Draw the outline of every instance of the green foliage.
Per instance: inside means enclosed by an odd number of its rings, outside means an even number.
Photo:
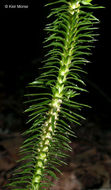
[[[85,118],[80,114],[80,110],[86,105],[77,102],[77,98],[82,92],[86,91],[84,82],[81,77],[84,72],[84,65],[88,63],[87,56],[91,55],[91,49],[95,40],[95,36],[97,36],[95,24],[99,23],[99,20],[92,14],[92,9],[99,8],[95,5],[92,5],[92,0],[52,0],[47,5],[51,11],[48,18],[52,17],[52,22],[46,25],[45,29],[47,33],[47,37],[44,42],[47,49],[47,53],[44,59],[44,65],[42,68],[42,74],[33,82],[28,85],[32,89],[32,93],[27,95],[30,99],[26,102],[30,105],[25,112],[29,112],[29,118],[28,123],[31,123],[31,127],[25,132],[26,138],[20,151],[25,155],[21,160],[22,166],[18,170],[14,179],[10,184],[12,190],[35,190],[46,189],[53,184],[47,176],[51,176],[56,179],[55,171],[60,172],[58,166],[65,164],[64,159],[67,156],[65,152],[67,151],[71,151],[71,147],[69,146],[70,140],[70,136],[76,136],[70,126],[71,123],[80,125],[80,120]]]

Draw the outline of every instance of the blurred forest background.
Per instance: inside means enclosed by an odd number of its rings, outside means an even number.
[[[42,66],[41,59],[43,57],[44,51],[42,47],[42,43],[46,34],[43,30],[47,21],[46,17],[49,12],[48,8],[44,8],[45,1],[42,0],[21,2],[19,1],[8,2],[4,0],[0,2],[0,190],[6,190],[7,188],[3,186],[7,183],[7,179],[11,177],[13,169],[17,167],[16,161],[20,158],[18,150],[23,140],[21,133],[30,126],[24,124],[27,122],[27,117],[23,112],[27,106],[23,103],[25,100],[24,95],[30,91],[26,87],[28,83],[33,81],[39,74],[39,70],[38,68]],[[92,0],[96,3],[105,6],[105,9],[94,10],[94,13],[100,20],[98,32],[101,35],[97,37],[97,42],[94,43],[95,47],[92,51],[92,55],[88,58],[91,62],[86,67],[88,74],[84,79],[87,85],[86,87],[90,93],[85,94],[80,97],[80,101],[88,104],[92,106],[92,109],[85,110],[83,113],[87,120],[82,122],[82,127],[73,127],[78,137],[77,139],[72,139],[72,145],[73,151],[70,158],[66,160],[69,165],[62,168],[64,176],[60,176],[60,180],[54,182],[56,186],[51,189],[54,190],[78,190],[101,189],[111,189],[111,83],[111,68],[110,70],[111,60],[111,4],[110,0],[104,1],[106,0],[97,1],[99,0]],[[30,7],[27,9],[8,9],[4,8],[4,4],[25,4]]]

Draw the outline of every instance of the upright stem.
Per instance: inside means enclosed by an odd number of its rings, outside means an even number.
[[[32,183],[32,190],[38,190],[40,189],[40,185],[44,171],[45,166],[46,166],[50,145],[51,140],[52,141],[54,133],[56,128],[56,124],[58,119],[62,101],[64,86],[67,79],[67,77],[72,59],[73,50],[74,46],[74,35],[72,38],[72,31],[74,27],[73,24],[72,20],[74,16],[75,12],[79,11],[78,7],[81,5],[77,2],[78,3],[69,3],[69,7],[68,11],[70,23],[71,24],[67,25],[67,33],[65,41],[64,48],[63,57],[60,63],[60,68],[56,83],[55,87],[53,87],[57,90],[54,90],[53,96],[52,100],[50,104],[50,109],[48,113],[47,114],[48,118],[44,124],[43,125],[43,129],[41,137],[41,140],[39,144],[39,148],[37,149],[38,155],[36,159],[37,161],[35,167],[35,172],[33,176]]]

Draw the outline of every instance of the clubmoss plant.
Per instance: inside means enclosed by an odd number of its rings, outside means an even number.
[[[10,183],[11,189],[18,190],[37,190],[50,188],[53,183],[49,179],[48,175],[56,178],[56,171],[60,172],[57,166],[65,163],[63,158],[67,156],[66,152],[71,150],[70,144],[70,136],[76,136],[70,126],[71,123],[80,125],[80,120],[85,118],[78,113],[85,105],[78,102],[76,97],[80,95],[81,92],[86,91],[84,88],[85,83],[81,78],[81,73],[85,73],[83,66],[88,63],[87,56],[91,54],[91,49],[95,40],[96,34],[94,25],[99,23],[99,21],[93,14],[92,10],[100,7],[92,4],[92,0],[50,0],[47,5],[51,10],[48,18],[52,17],[52,23],[46,25],[45,29],[48,37],[45,40],[45,46],[47,49],[47,53],[44,58],[44,65],[42,68],[42,74],[33,82],[28,85],[33,88],[33,93],[27,95],[31,99],[27,101],[30,105],[26,112],[29,112],[29,123],[31,123],[31,127],[24,133],[27,135],[27,139],[25,140],[21,150],[25,156],[20,161],[28,160],[19,169],[16,173],[14,181]]]

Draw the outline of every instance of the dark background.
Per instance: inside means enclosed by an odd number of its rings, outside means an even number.
[[[47,21],[46,17],[50,11],[46,8],[44,8],[45,1],[41,0],[22,2],[13,0],[13,2],[9,1],[2,0],[0,3],[0,144],[0,152],[5,152],[9,149],[3,144],[5,138],[9,138],[9,142],[13,142],[13,138],[10,138],[10,134],[23,131],[27,127],[25,123],[27,119],[26,115],[23,112],[25,108],[23,101],[25,100],[24,96],[27,92],[26,86],[28,82],[32,82],[39,74],[38,68],[42,66],[40,61],[43,56],[43,51],[42,44],[45,34],[43,30]],[[100,21],[98,32],[101,35],[97,37],[98,41],[95,43],[95,47],[92,51],[92,55],[88,58],[91,62],[86,67],[88,74],[84,79],[87,85],[86,87],[88,90],[90,92],[82,96],[81,101],[92,106],[92,109],[86,110],[84,114],[87,119],[86,123],[83,122],[83,128],[77,129],[76,131],[79,138],[83,140],[82,144],[84,148],[88,144],[90,148],[94,146],[100,151],[101,148],[101,153],[96,154],[95,157],[99,154],[100,155],[104,155],[103,150],[110,146],[110,136],[108,136],[111,132],[110,118],[111,113],[110,109],[111,105],[111,69],[110,71],[111,49],[111,4],[110,0],[94,0],[94,2],[105,7],[104,9],[94,10],[94,15],[101,20]],[[24,4],[29,5],[29,9],[5,9],[4,6],[6,4]],[[6,170],[6,163],[4,163],[4,169],[0,169],[3,180],[0,184],[5,184],[4,179],[7,177],[4,171],[9,171],[11,166]],[[111,152],[108,154],[109,148],[106,154],[111,156]],[[103,146],[104,142],[107,143],[105,147]],[[19,157],[14,158],[15,160]],[[84,142],[86,143],[84,147]],[[11,168],[15,167],[15,165]],[[4,161],[4,155],[3,158]]]

